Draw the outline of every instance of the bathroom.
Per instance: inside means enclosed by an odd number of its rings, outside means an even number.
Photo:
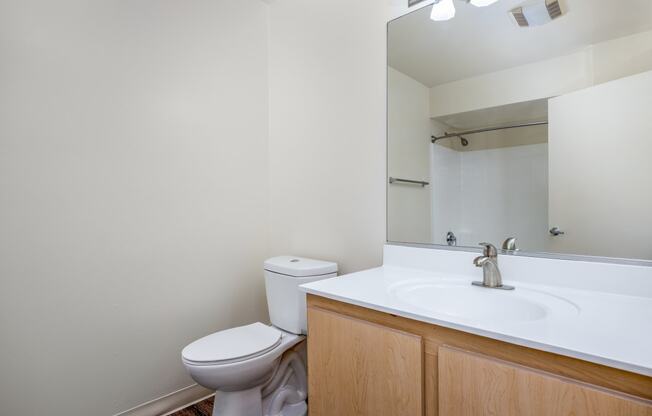
[[[108,416],[201,415],[344,415],[481,415],[652,414],[652,222],[652,171],[646,157],[652,153],[652,6],[648,0],[547,0],[357,0],[80,1],[0,0],[0,416],[104,415]],[[240,400],[237,389],[201,385],[183,349],[216,333],[215,353],[227,344],[238,357],[273,357],[261,383],[268,383],[284,357],[297,353],[285,369],[290,386],[307,367],[307,383],[277,413],[261,395]],[[226,335],[239,327],[259,331],[251,339],[274,338],[261,355]],[[293,284],[271,296],[274,277]],[[528,385],[553,394],[527,396]],[[469,376],[479,369],[500,379]],[[279,338],[297,342],[281,351]],[[258,409],[236,408],[244,402],[260,404]],[[506,387],[519,385],[522,398]],[[287,318],[299,326],[284,330]]]

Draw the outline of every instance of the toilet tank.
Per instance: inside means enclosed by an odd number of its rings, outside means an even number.
[[[298,287],[303,284],[337,276],[337,263],[291,256],[280,256],[268,259],[264,263],[265,282],[267,299],[271,323],[276,327],[295,334],[306,334],[307,327],[306,320],[306,294]]]

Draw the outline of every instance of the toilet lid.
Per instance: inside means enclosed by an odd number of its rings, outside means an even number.
[[[281,341],[281,332],[273,327],[258,322],[248,325],[229,329],[217,332],[202,338],[190,344],[183,349],[182,355],[185,360],[201,363],[212,363],[222,361],[234,361],[241,360],[262,354],[276,347]]]

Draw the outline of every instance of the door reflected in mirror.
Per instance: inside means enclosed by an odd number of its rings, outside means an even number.
[[[456,16],[448,21],[431,21],[429,6],[388,23],[388,241],[474,248],[483,240],[512,251],[652,260],[652,2],[645,0],[621,1],[572,0],[553,2],[561,8],[543,19],[523,23],[514,16],[520,7],[541,3],[543,10],[551,10],[551,1],[502,0],[483,8],[455,0]]]

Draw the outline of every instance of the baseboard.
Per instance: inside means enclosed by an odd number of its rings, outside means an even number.
[[[196,384],[192,385],[169,394],[145,403],[128,410],[113,416],[163,416],[168,415],[187,406],[211,396],[215,393]]]

